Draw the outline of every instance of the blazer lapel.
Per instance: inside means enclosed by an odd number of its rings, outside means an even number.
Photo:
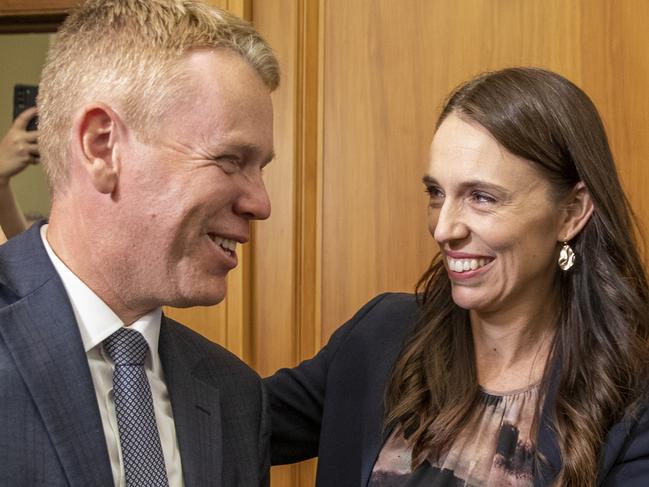
[[[362,376],[368,378],[365,386],[367,391],[364,395],[364,403],[359,406],[360,416],[358,420],[362,422],[360,487],[366,487],[369,481],[375,463],[386,440],[393,431],[384,429],[384,407],[385,395],[395,362],[403,347],[405,341],[412,331],[419,318],[420,311],[418,306],[413,309],[411,314],[389,317],[405,325],[393,329],[393,335],[381,337],[380,345],[372,352],[378,354],[367,361],[371,364],[372,370]]]
[[[113,485],[113,481],[106,444],[95,394],[86,356],[79,331],[65,291],[57,277],[51,277],[44,285],[14,304],[0,310],[0,335],[4,341],[34,400],[70,484],[81,486],[93,485],[98,486]]]
[[[383,429],[382,424],[384,414],[383,399],[381,395],[378,401],[366,403],[364,411],[362,451],[361,480],[361,487],[367,486],[372,470],[380,452],[381,447],[387,438],[389,432],[382,434]]]
[[[361,445],[362,451],[361,478],[360,487],[367,486],[375,463],[382,447],[391,432],[385,430],[383,423],[384,419],[384,401],[385,393],[394,364],[401,348],[401,341],[386,343],[386,348],[382,349],[383,359],[377,363],[375,371],[367,375],[373,379],[367,384],[368,391],[363,405],[359,409],[362,413],[362,441]]]
[[[186,487],[220,486],[222,475],[222,456],[221,417],[219,391],[193,376],[193,358],[190,350],[182,350],[182,337],[174,334],[174,325],[163,315],[160,334],[159,352],[172,407],[176,433],[179,445],[184,479]]]
[[[554,415],[554,410],[559,382],[559,374],[561,367],[561,359],[557,358],[555,362],[552,366],[548,391],[542,408],[537,441],[537,451],[546,462],[537,462],[534,474],[534,487],[541,487],[551,485],[561,469],[562,464],[559,447],[554,428],[552,419]]]

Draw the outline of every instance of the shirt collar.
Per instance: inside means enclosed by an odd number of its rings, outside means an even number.
[[[75,317],[78,324],[82,340],[86,353],[98,345],[105,339],[121,327],[125,326],[122,321],[99,296],[98,296],[61,261],[51,248],[46,237],[47,223],[41,227],[41,237],[47,253],[62,281],[70,300]],[[162,310],[158,308],[137,319],[130,327],[142,333],[148,344],[153,360],[153,368],[156,369],[159,365],[158,344]]]

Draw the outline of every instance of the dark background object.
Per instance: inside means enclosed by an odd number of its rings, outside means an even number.
[[[32,85],[16,84],[14,87],[14,92],[13,117],[14,119],[25,110],[33,106],[36,106],[36,100],[38,93],[38,86]],[[29,121],[27,128],[28,132],[37,129],[38,120],[36,116]]]

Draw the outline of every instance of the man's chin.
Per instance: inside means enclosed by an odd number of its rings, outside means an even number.
[[[226,290],[225,286],[216,286],[213,288],[184,293],[169,301],[166,305],[178,308],[186,308],[198,306],[212,306],[218,304],[224,300],[226,295]]]

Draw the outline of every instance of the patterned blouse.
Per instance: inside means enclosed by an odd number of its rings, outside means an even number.
[[[472,419],[447,452],[438,462],[426,460],[413,472],[411,468],[411,448],[400,430],[396,430],[386,441],[374,466],[368,487],[531,487],[533,483],[533,465],[534,451],[531,432],[535,409],[538,402],[539,384],[504,394],[481,390],[481,400]]]

